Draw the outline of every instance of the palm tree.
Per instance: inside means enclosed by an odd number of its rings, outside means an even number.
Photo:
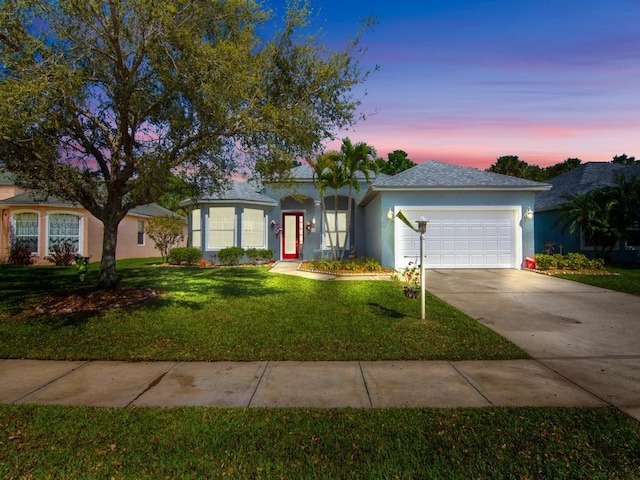
[[[324,223],[327,227],[329,225],[325,199],[327,189],[331,187],[334,191],[334,204],[336,211],[334,232],[337,232],[337,202],[338,190],[344,185],[344,176],[340,160],[341,158],[338,152],[333,151],[318,156],[314,159],[306,160],[313,170],[313,183],[319,195],[321,204],[321,211],[324,216]],[[333,259],[338,259],[338,241],[337,237],[334,245],[332,233],[328,228],[327,233]]]
[[[611,188],[610,194],[615,202],[615,206],[612,211],[611,223],[615,226],[620,233],[620,237],[626,239],[628,232],[632,225],[640,219],[640,177],[626,177],[623,173],[619,173],[617,177],[617,183],[616,187]]]
[[[640,177],[628,177],[621,173],[617,176],[617,185],[613,187],[606,187],[564,197],[569,201],[561,207],[561,216],[559,220],[573,235],[580,227],[584,233],[585,240],[594,245],[596,256],[604,258],[608,257],[617,241],[626,237],[632,225],[639,220],[640,212]]]
[[[616,204],[610,189],[598,189],[583,193],[564,196],[568,201],[560,207],[561,214],[558,221],[572,234],[581,229],[586,242],[594,245],[596,257],[604,258],[608,256],[620,235],[620,231],[611,223],[612,212]]]
[[[345,184],[348,188],[348,200],[346,224],[346,232],[343,244],[343,261],[347,256],[347,248],[351,227],[353,190],[357,193],[360,191],[360,187],[358,175],[360,173],[364,175],[367,184],[371,183],[370,173],[376,173],[378,170],[375,160],[376,156],[376,152],[375,148],[363,142],[359,142],[354,145],[348,137],[343,139],[340,153],[344,171],[344,176]],[[336,216],[336,225],[337,223],[337,214]]]

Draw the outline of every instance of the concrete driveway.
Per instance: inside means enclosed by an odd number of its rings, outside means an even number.
[[[427,290],[496,331],[521,347],[543,364],[598,397],[635,417],[640,419],[640,297],[607,290],[528,271],[501,269],[490,270],[427,270],[425,278]]]

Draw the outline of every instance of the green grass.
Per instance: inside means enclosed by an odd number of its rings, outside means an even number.
[[[613,409],[529,408],[457,409],[359,409],[316,410],[288,409],[217,409],[195,408],[150,409],[136,408],[120,409],[43,406],[6,406],[0,406],[0,478],[77,479],[112,478],[116,479],[165,478],[198,479],[207,478],[264,479],[280,478],[429,479],[640,479],[640,425]]]
[[[558,277],[612,290],[636,295],[640,295],[640,268],[622,267],[607,267],[608,270],[618,275],[591,275],[569,274],[557,274]]]
[[[169,268],[154,266],[150,260],[119,262],[120,285],[152,288],[160,293],[159,297],[136,306],[99,313],[56,317],[26,314],[47,294],[59,295],[73,291],[88,291],[95,282],[98,268],[93,265],[86,283],[78,283],[73,268],[1,268],[0,298],[7,299],[0,311],[0,358],[217,361],[292,360],[374,360],[433,359],[456,360],[526,358],[526,353],[491,330],[433,296],[427,298],[427,320],[420,320],[420,301],[406,299],[397,283],[378,281],[325,282],[271,273],[265,267],[203,269],[195,267]]]

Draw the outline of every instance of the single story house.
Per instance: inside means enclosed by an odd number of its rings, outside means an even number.
[[[430,160],[394,176],[378,175],[369,186],[361,176],[359,192],[353,192],[351,227],[347,245],[348,255],[374,258],[384,266],[399,269],[419,260],[420,236],[396,217],[400,211],[412,222],[423,218],[428,221],[426,237],[426,268],[522,268],[526,257],[534,255],[534,232],[533,211],[535,195],[552,187],[547,184]],[[321,211],[321,201],[313,182],[313,171],[307,164],[291,170],[294,181],[291,185],[268,184],[261,188],[235,181],[231,188],[217,196],[182,203],[189,209],[189,244],[202,249],[204,258],[214,257],[221,248],[233,246],[271,249],[276,260],[307,260],[330,257],[331,247],[327,233],[336,229],[340,243],[345,239],[349,196],[346,189],[325,191],[325,212]]]
[[[594,256],[594,247],[587,244],[582,231],[571,234],[560,222],[560,207],[568,201],[564,196],[587,192],[597,189],[616,186],[619,173],[628,177],[640,177],[640,165],[634,165],[630,166],[608,162],[587,162],[548,181],[552,188],[536,196],[535,203],[535,238],[536,252],[542,253],[552,246],[554,253],[562,253],[577,252],[582,253],[590,257]],[[626,240],[617,244],[612,251],[612,260],[627,263],[640,262],[640,226],[637,220],[631,227],[632,231]]]
[[[37,195],[23,190],[14,184],[10,175],[0,173],[0,261],[6,261],[12,242],[17,241],[28,246],[35,264],[46,265],[51,264],[44,258],[50,254],[52,245],[67,242],[73,243],[79,255],[90,257],[92,261],[99,261],[102,256],[103,224],[80,205],[52,197],[42,201]],[[133,208],[119,224],[116,255],[117,259],[157,257],[159,253],[154,243],[146,234],[145,226],[148,219],[155,216],[174,215],[174,213],[156,204],[151,204]]]

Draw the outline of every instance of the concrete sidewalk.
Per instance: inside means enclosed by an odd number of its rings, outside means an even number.
[[[250,362],[83,362],[20,360],[0,360],[0,402],[120,407],[133,406],[282,407],[307,407],[328,408],[351,407],[473,407],[496,406],[565,406],[598,407],[608,403],[577,386],[535,360],[446,362],[442,361]]]

